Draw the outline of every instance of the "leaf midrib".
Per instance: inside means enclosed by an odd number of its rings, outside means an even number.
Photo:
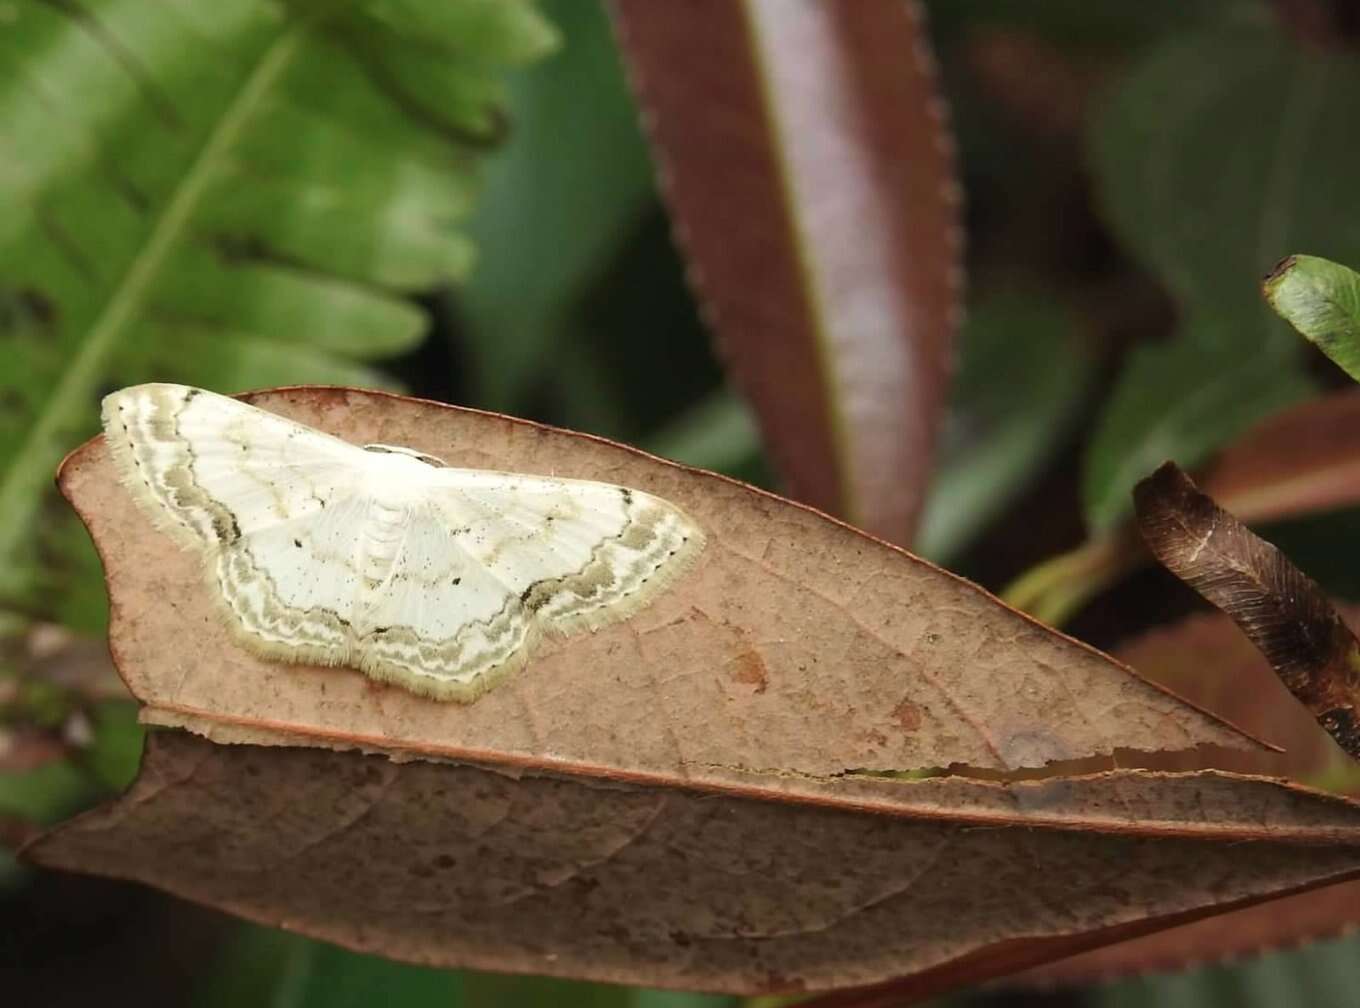
[[[822,293],[820,271],[812,251],[816,243],[804,218],[805,202],[798,198],[796,171],[790,163],[788,129],[783,120],[769,57],[763,47],[769,44],[768,31],[760,22],[760,13],[753,0],[747,0],[741,6],[741,15],[746,25],[752,59],[757,68],[756,84],[775,152],[776,178],[783,205],[788,212],[791,244],[811,320],[812,354],[823,392],[826,412],[823,418],[827,424],[833,455],[830,461],[838,498],[838,514],[846,521],[864,523],[858,484],[853,471],[850,424],[835,364],[835,350],[829,339],[829,312]]]
[[[283,31],[267,48],[232,104],[228,107],[160,213],[142,249],[132,259],[127,270],[22,443],[0,487],[0,577],[5,583],[5,595],[13,594],[22,577],[12,555],[17,542],[31,534],[30,514],[35,510],[51,470],[67,447],[59,444],[64,419],[80,411],[93,395],[99,376],[120,333],[135,314],[166,257],[182,235],[214,174],[213,168],[236,141],[248,120],[295,54],[307,27],[296,23]]]

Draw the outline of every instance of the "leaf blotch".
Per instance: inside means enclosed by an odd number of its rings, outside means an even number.
[[[763,694],[768,689],[768,673],[764,662],[754,649],[746,648],[737,654],[732,663],[734,667],[732,675],[736,682],[753,687],[752,692],[756,694]]]
[[[892,716],[895,722],[905,731],[915,731],[920,728],[923,720],[923,713],[921,707],[904,698],[892,711]]]

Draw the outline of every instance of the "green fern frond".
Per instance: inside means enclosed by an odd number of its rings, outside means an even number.
[[[385,383],[368,362],[401,353],[421,339],[426,319],[404,295],[462,277],[473,253],[458,224],[471,208],[480,153],[504,132],[497,75],[555,45],[553,29],[523,0],[421,0],[145,2],[138,0],[16,0],[0,8],[0,377],[0,607],[88,626],[97,624],[103,603],[84,540],[51,495],[52,470],[65,452],[97,429],[97,401],[108,388],[156,378],[231,390],[292,382]]]

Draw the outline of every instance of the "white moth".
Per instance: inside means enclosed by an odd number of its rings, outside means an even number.
[[[445,467],[439,459],[402,447],[354,444],[229,398],[177,384],[145,384],[114,392],[102,402],[106,438],[124,485],[158,525],[204,558],[210,589],[243,646],[273,660],[349,666],[421,694],[444,700],[472,701],[522,663],[542,633],[581,633],[627,617],[646,604],[692,564],[704,545],[704,533],[680,508],[651,494],[604,483]]]

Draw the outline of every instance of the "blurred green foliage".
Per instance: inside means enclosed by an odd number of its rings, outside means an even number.
[[[1306,394],[1301,348],[1261,300],[1258,281],[1285,253],[1297,249],[1360,259],[1360,218],[1339,211],[1360,169],[1360,146],[1349,131],[1336,128],[1360,99],[1360,66],[1351,52],[1299,43],[1269,17],[1247,23],[1229,19],[1212,27],[1166,38],[1129,70],[1091,121],[1090,149],[1103,216],[1126,248],[1165,283],[1185,320],[1166,345],[1143,347],[1120,379],[1088,451],[1084,490],[1088,522],[1094,532],[1104,531],[1128,514],[1129,491],[1138,478],[1166,457],[1193,466],[1257,419]]]
[[[1244,350],[1212,330],[1223,320],[1191,319],[1171,341],[1141,345],[1128,354],[1120,379],[1110,394],[1099,423],[1088,442],[1084,484],[1086,519],[1092,533],[1108,532],[1131,514],[1130,494],[1136,483],[1168,458],[1194,465],[1268,414],[1309,397],[1316,389],[1305,374],[1297,347]]]
[[[946,419],[939,448],[940,456],[914,549],[921,555],[946,565],[987,524],[1003,512],[1009,500],[1038,475],[1045,461],[1062,443],[1092,382],[1095,362],[1089,348],[1079,340],[1072,312],[1032,291],[1001,291],[972,306],[960,337],[959,362],[953,389],[955,407]]]
[[[492,156],[488,181],[469,226],[480,250],[478,268],[459,292],[458,303],[466,322],[473,359],[473,388],[481,406],[508,412],[524,412],[532,384],[541,376],[544,360],[560,342],[571,341],[583,298],[654,201],[651,165],[605,14],[598,4],[551,0],[541,7],[559,25],[564,41],[560,55],[514,77],[508,88],[510,131],[507,143]]]
[[[1182,975],[1161,975],[1110,982],[1090,994],[1090,1008],[1308,1008],[1340,1008],[1354,1003],[1356,989],[1360,989],[1360,941],[1350,938],[1317,943],[1306,948],[1269,955],[1229,965],[1220,965],[1192,970]]]
[[[726,1008],[737,1005],[734,998],[643,990],[541,978],[439,970],[397,963],[351,952],[278,931],[243,925],[201,986],[191,1008],[235,1008],[242,1005],[259,1005],[271,1008],[364,1008],[376,1004],[416,1008],[495,1008],[502,1006],[560,1005],[568,1008]]]

